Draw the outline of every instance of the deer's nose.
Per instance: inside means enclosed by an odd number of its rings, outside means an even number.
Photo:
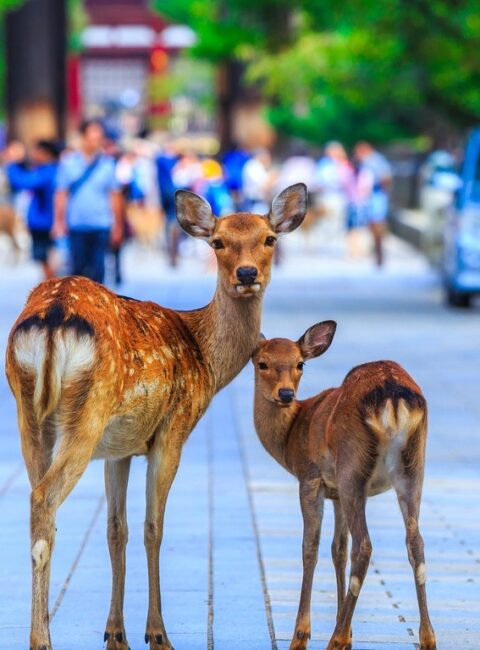
[[[295,393],[293,389],[285,388],[280,388],[278,392],[279,397],[282,403],[287,404],[291,403],[294,399]]]
[[[236,275],[239,282],[244,285],[249,285],[254,284],[257,277],[257,269],[254,267],[239,267],[236,272]]]

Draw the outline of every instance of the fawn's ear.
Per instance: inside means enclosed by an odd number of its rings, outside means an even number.
[[[215,227],[216,221],[210,205],[206,200],[194,193],[186,190],[178,190],[175,194],[176,214],[178,222],[184,231],[194,237],[207,239],[212,235]]]
[[[256,347],[251,356],[252,362],[253,360],[260,349],[263,343],[263,342],[267,340],[263,333],[261,333],[260,332],[259,337]]]
[[[284,233],[293,231],[301,224],[305,216],[307,208],[307,186],[301,182],[285,189],[274,198],[268,218],[273,229],[277,233]]]
[[[304,334],[297,342],[305,359],[314,358],[319,356],[325,352],[329,347],[334,337],[336,329],[336,321],[325,321],[314,325],[307,330]]]

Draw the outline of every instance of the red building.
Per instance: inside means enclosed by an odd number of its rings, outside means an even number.
[[[69,62],[69,95],[68,99],[69,113],[74,123],[82,116],[118,113],[129,111],[143,118],[151,116],[167,116],[169,109],[168,95],[163,96],[158,83],[154,84],[158,91],[154,97],[148,90],[152,83],[167,72],[170,58],[182,44],[178,30],[182,27],[168,27],[166,22],[156,13],[150,10],[146,0],[86,0],[85,5],[89,20],[88,25],[82,34],[83,53]]]

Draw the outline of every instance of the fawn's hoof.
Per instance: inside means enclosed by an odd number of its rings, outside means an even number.
[[[288,650],[304,650],[308,647],[308,643],[311,637],[311,633],[310,630],[306,631],[306,630],[297,629],[295,632]]]
[[[38,641],[38,640],[34,637],[30,639],[30,644],[29,646],[30,650],[52,650],[52,647],[51,642],[49,639],[46,643],[45,640]]]
[[[146,632],[145,635],[145,643],[150,645],[150,650],[174,650],[168,639],[165,634],[157,632]]]
[[[125,633],[124,629],[113,629],[114,625],[111,629],[110,627],[105,631],[104,638],[104,642],[106,642],[106,650],[130,650],[127,639]]]

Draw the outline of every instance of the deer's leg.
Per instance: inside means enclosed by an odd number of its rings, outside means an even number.
[[[43,477],[33,489],[31,495],[31,516],[32,572],[32,621],[30,639],[30,650],[51,650],[48,607],[51,553],[53,549],[55,536],[55,520],[56,512],[73,488],[85,470],[103,430],[96,418],[87,419],[86,414],[78,419],[74,426],[69,425],[65,426],[61,443],[51,465]],[[90,408],[88,416],[93,412]]]
[[[351,568],[349,588],[340,611],[334,633],[328,645],[326,650],[351,650],[352,646],[351,637],[351,621],[362,584],[365,578],[369,564],[372,550],[365,515],[366,498],[364,481],[354,482],[354,489],[350,478],[349,485],[342,486],[339,481],[340,504],[346,519],[352,538],[351,561]]]
[[[426,579],[426,574],[423,539],[420,533],[418,523],[423,479],[422,472],[414,470],[412,475],[409,467],[400,475],[392,477],[406,529],[406,542],[409,560],[413,570],[420,616],[420,627],[419,634],[421,650],[436,650],[435,636],[428,612],[425,583]]]
[[[300,601],[296,621],[294,635],[290,645],[290,650],[303,650],[307,647],[311,634],[311,618],[310,614],[313,579],[315,568],[317,563],[321,524],[323,513],[324,495],[320,479],[300,482],[300,501],[304,525],[302,553],[303,557],[303,576]]]
[[[339,500],[335,499],[333,502],[335,522],[334,536],[331,547],[332,560],[335,568],[337,588],[337,623],[338,621],[345,597],[345,573],[347,561],[348,547],[348,529]]]
[[[128,643],[125,632],[123,614],[125,575],[126,564],[125,557],[125,552],[128,539],[128,530],[126,514],[126,499],[131,457],[119,460],[106,460],[105,465],[105,483],[108,506],[108,527],[107,534],[112,570],[112,591],[110,609],[106,625],[104,639],[107,643],[107,650],[128,650]]]
[[[161,602],[159,568],[159,554],[163,535],[164,515],[168,495],[179,465],[182,447],[180,442],[173,436],[171,430],[164,434],[158,433],[154,444],[148,455],[146,510],[144,537],[147,559],[149,590],[149,603],[145,636],[145,642],[150,644],[150,650],[173,650],[165,629],[161,611]]]

